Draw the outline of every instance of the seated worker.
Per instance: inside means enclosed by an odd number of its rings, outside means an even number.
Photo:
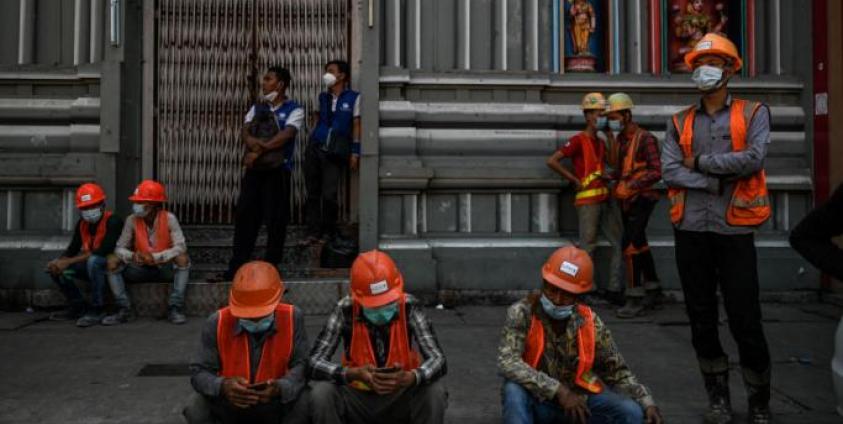
[[[307,423],[307,400],[300,396],[305,385],[308,347],[303,314],[297,307],[282,303],[284,285],[276,268],[268,262],[254,261],[241,266],[235,275],[229,297],[229,305],[212,314],[204,324],[197,356],[191,364],[191,384],[196,392],[183,412],[189,424],[212,423]]]
[[[85,183],[77,189],[75,200],[80,213],[80,218],[77,222],[71,242],[60,257],[51,261],[47,265],[48,272],[67,300],[69,308],[64,311],[51,314],[49,319],[58,321],[75,320],[78,327],[87,327],[98,324],[104,318],[103,297],[107,279],[106,273],[107,257],[112,254],[123,224],[121,219],[105,207],[106,196],[102,188],[95,183]],[[75,281],[77,278],[91,283],[92,295],[91,304],[87,305]]]
[[[351,295],[340,300],[314,345],[310,356],[311,376],[315,381],[310,391],[312,420],[316,424],[363,423],[443,423],[448,394],[440,379],[446,372],[446,362],[433,328],[417,300],[404,292],[402,276],[392,259],[385,253],[374,250],[360,254],[351,267]],[[330,362],[341,340],[344,346],[342,365]]]
[[[659,424],[663,422],[660,413],[647,389],[639,383],[619,352],[609,331],[593,310],[578,301],[578,296],[591,290],[593,283],[593,263],[586,251],[568,245],[552,253],[542,269],[543,285],[540,293],[533,294],[511,306],[508,310],[498,357],[499,372],[505,379],[503,390],[503,420],[504,424],[598,423]]]
[[[115,300],[119,307],[118,312],[103,319],[103,325],[117,325],[128,321],[132,316],[130,299],[127,292],[124,279],[132,283],[161,281],[167,279],[173,279],[173,288],[170,294],[168,320],[174,324],[183,324],[187,321],[183,312],[190,266],[185,239],[176,216],[164,209],[163,205],[167,199],[164,186],[156,181],[146,180],[140,183],[129,200],[133,202],[133,217],[126,219],[122,232],[115,249],[115,256],[108,260],[109,281]]]

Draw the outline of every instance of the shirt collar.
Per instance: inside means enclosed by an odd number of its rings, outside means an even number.
[[[725,105],[721,110],[728,109],[730,108],[732,103],[733,99],[732,95],[729,93],[726,98]],[[701,97],[697,105],[697,111],[705,111],[704,106],[702,98]]]

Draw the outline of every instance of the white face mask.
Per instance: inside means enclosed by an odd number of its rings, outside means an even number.
[[[692,75],[692,78],[699,90],[703,92],[708,92],[717,89],[721,86],[721,81],[724,73],[723,69],[714,66],[706,65],[702,65],[695,69]]]
[[[85,209],[80,211],[80,215],[82,219],[89,223],[94,223],[98,222],[101,218],[103,214],[101,208],[95,208],[93,209]]]
[[[337,77],[334,75],[330,73],[325,73],[322,78],[323,82],[323,83],[327,88],[331,88],[335,85],[337,81]]]
[[[133,204],[132,207],[133,213],[136,217],[143,218],[147,216],[148,214],[148,210],[144,205],[140,204]]]
[[[263,95],[264,100],[268,102],[274,102],[277,97],[278,97],[279,93],[276,91],[272,91],[272,92],[264,94]]]

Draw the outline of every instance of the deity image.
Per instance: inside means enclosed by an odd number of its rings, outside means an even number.
[[[588,0],[570,0],[572,4],[569,11],[571,18],[571,31],[574,48],[575,55],[590,55],[589,41],[596,28],[596,15],[593,7]]]
[[[708,32],[724,33],[728,19],[723,2],[717,2],[712,9],[706,0],[690,0],[686,3],[684,13],[678,3],[672,6],[674,29],[674,34],[680,43],[676,52],[677,56],[672,63],[672,70],[679,72],[688,72],[689,70],[682,59],[686,53],[691,52],[700,39]]]

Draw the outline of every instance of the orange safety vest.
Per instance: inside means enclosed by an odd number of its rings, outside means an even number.
[[[134,246],[136,252],[149,253],[155,253],[163,251],[172,247],[168,218],[168,212],[162,209],[158,213],[155,224],[155,239],[154,244],[150,247],[147,227],[144,218],[135,217],[134,230]]]
[[[220,309],[217,330],[217,345],[220,358],[220,369],[218,374],[223,377],[238,377],[247,378],[252,383],[278,379],[284,376],[287,372],[293,349],[294,325],[294,309],[292,305],[278,304],[275,310],[275,319],[276,333],[267,337],[263,344],[261,356],[256,375],[251,375],[250,352],[248,336],[244,330],[234,334],[239,319],[231,314],[229,307]]]
[[[580,181],[582,189],[575,195],[575,206],[579,206],[593,204],[604,201],[608,196],[609,192],[607,187],[603,184],[602,179],[604,172],[603,158],[598,156],[593,145],[593,141],[589,138],[581,142],[581,151],[583,156],[585,175]],[[595,141],[600,142],[599,138]]]
[[[637,158],[641,140],[647,134],[645,130],[639,128],[634,135],[631,141],[626,144],[626,149],[620,153],[624,154],[621,166],[621,173],[619,181],[614,190],[614,196],[620,200],[625,200],[633,197],[646,190],[651,190],[651,188],[642,188],[634,189],[630,187],[630,183],[636,180],[640,174],[646,172],[647,165],[647,161],[641,161]]]
[[[726,215],[726,220],[729,225],[736,226],[758,226],[765,222],[771,215],[771,207],[766,184],[766,174],[763,169],[748,177],[739,179],[736,183]],[[741,151],[746,149],[746,139],[748,126],[761,104],[733,98],[730,110],[730,129],[733,152]],[[673,116],[673,123],[679,136],[679,143],[685,158],[693,158],[693,129],[696,107],[693,106]],[[668,195],[671,205],[670,214],[672,223],[678,226],[684,216],[686,189],[680,188],[669,188]]]
[[[399,316],[390,323],[390,332],[389,353],[385,367],[391,367],[395,364],[400,363],[404,371],[410,371],[417,368],[421,362],[421,356],[410,344],[406,318],[405,295],[402,294],[399,300]],[[353,307],[352,320],[352,333],[348,355],[343,355],[343,366],[349,368],[362,367],[367,365],[378,366],[371,344],[371,339],[365,322],[359,318],[360,312],[360,306],[355,303]],[[354,381],[349,384],[358,390],[372,390],[364,382]]]
[[[90,232],[90,223],[84,220],[81,220],[79,229],[82,243],[82,251],[86,253],[98,249],[102,242],[106,233],[108,219],[112,216],[112,211],[105,211],[97,225],[96,232],[92,240]]]
[[[593,394],[600,394],[603,390],[603,386],[599,379],[591,372],[594,363],[596,338],[593,314],[592,310],[586,305],[578,304],[576,308],[578,314],[585,320],[577,331],[578,357],[578,365],[574,383],[578,386]],[[537,369],[544,352],[545,344],[544,328],[540,319],[533,314],[530,327],[525,340],[525,346],[522,359],[533,368]]]

